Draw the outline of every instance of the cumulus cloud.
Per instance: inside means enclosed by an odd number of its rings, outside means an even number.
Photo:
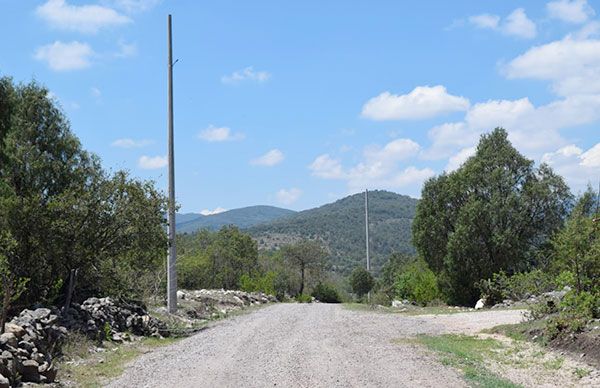
[[[555,19],[561,20],[565,22],[577,24],[583,23],[595,15],[595,11],[593,9],[587,2],[587,0],[559,0],[557,1],[552,1],[546,4],[546,8],[549,16]]]
[[[324,179],[345,181],[350,192],[360,191],[365,188],[376,189],[394,189],[419,188],[423,181],[434,175],[434,171],[429,168],[420,169],[414,166],[404,166],[402,162],[415,157],[420,151],[420,145],[409,139],[396,139],[383,146],[371,146],[364,148],[361,162],[349,167],[344,167],[341,161],[332,157],[328,154],[319,155],[309,166],[312,175]]]
[[[117,58],[128,58],[137,55],[137,45],[134,43],[128,43],[124,41],[120,40],[118,43],[118,51],[115,52],[114,55]]]
[[[595,184],[599,176],[600,166],[600,142],[586,151],[573,144],[565,146],[553,152],[544,153],[542,161],[550,165],[555,171],[566,179],[571,188],[577,191],[583,191],[588,184]]]
[[[535,23],[528,18],[523,8],[517,8],[504,19],[497,15],[489,14],[485,14],[475,15],[468,18],[469,22],[478,28],[494,30],[506,35],[527,39],[534,38],[537,34],[537,28]]]
[[[269,167],[274,166],[280,163],[284,160],[284,154],[278,149],[272,149],[263,155],[255,159],[251,160],[251,165],[261,166],[265,166]]]
[[[470,157],[474,155],[476,151],[476,146],[468,147],[462,149],[456,154],[449,158],[448,162],[445,168],[445,172],[451,172],[461,167],[464,162]]]
[[[114,7],[122,10],[128,13],[134,13],[147,11],[153,8],[162,2],[162,0],[112,0],[111,2]]]
[[[130,18],[117,12],[111,8],[99,5],[80,5],[82,6],[68,4],[65,0],[49,0],[36,8],[36,14],[51,26],[58,29],[76,31],[86,33],[95,33],[104,28],[123,25],[131,22]]]
[[[283,189],[279,190],[276,194],[277,201],[282,204],[286,205],[290,205],[294,203],[301,197],[302,193],[301,189],[295,188],[291,188],[289,189]]]
[[[271,75],[268,71],[255,71],[251,66],[245,68],[241,70],[236,71],[229,75],[225,75],[221,77],[222,83],[227,84],[236,84],[240,83],[244,81],[253,81],[259,83],[265,82],[270,79]]]
[[[153,141],[152,140],[144,139],[136,140],[129,138],[121,138],[112,142],[111,145],[113,147],[129,149],[134,148],[141,148],[149,145],[153,143]]]
[[[209,127],[203,130],[198,134],[198,138],[204,141],[211,142],[216,142],[235,141],[244,139],[245,135],[241,132],[233,133],[230,128],[226,127],[217,127],[210,125]]]
[[[487,14],[481,14],[479,15],[475,15],[468,18],[469,22],[474,25],[480,28],[489,29],[494,29],[498,28],[499,24],[501,18],[497,15]]]
[[[138,162],[138,166],[143,169],[159,169],[168,165],[168,161],[166,156],[156,156],[152,157],[143,155],[145,156],[141,156]]]
[[[386,91],[377,96],[372,98],[363,106],[361,115],[363,117],[375,120],[410,120],[430,118],[442,114],[458,111],[464,111],[468,109],[469,105],[469,100],[463,97],[453,95],[449,94],[444,86],[439,85],[434,87],[424,86],[417,87],[409,93],[404,95],[395,95]]]
[[[218,207],[212,210],[206,209],[204,209],[199,213],[205,216],[213,215],[225,212],[227,209],[220,207]]]
[[[582,94],[600,93],[600,40],[594,39],[587,39],[579,40],[567,37],[561,40],[534,47],[509,62],[503,69],[504,74],[510,79],[534,79],[551,81],[553,91],[562,96]]]
[[[91,65],[91,58],[96,54],[88,44],[75,41],[68,43],[64,43],[60,41],[55,41],[54,43],[39,47],[34,54],[34,59],[45,62],[51,69],[57,71],[64,71],[84,69]]]

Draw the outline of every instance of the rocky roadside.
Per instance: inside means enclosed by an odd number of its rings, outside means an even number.
[[[109,341],[117,344],[143,337],[164,337],[189,334],[194,330],[180,330],[181,327],[194,328],[200,323],[229,314],[233,311],[240,310],[249,306],[275,302],[276,298],[260,293],[248,293],[240,291],[212,290],[186,291],[178,291],[181,308],[176,318],[178,325],[174,326],[170,322],[156,318],[154,313],[149,313],[147,308],[142,302],[117,300],[112,298],[89,298],[81,304],[74,304],[64,312],[54,308],[39,308],[35,310],[24,310],[5,325],[5,331],[0,337],[0,388],[19,386],[23,383],[35,383],[42,384],[56,382],[57,366],[56,359],[62,355],[62,347],[69,333],[78,333],[98,343]],[[158,307],[159,312],[165,309]]]

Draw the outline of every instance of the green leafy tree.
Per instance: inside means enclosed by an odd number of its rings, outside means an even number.
[[[436,276],[424,260],[420,259],[405,266],[402,271],[398,276],[396,282],[396,292],[399,297],[410,300],[422,305],[426,305],[430,302],[440,298],[441,294],[438,287]]]
[[[299,271],[300,279],[300,286],[298,292],[301,296],[304,292],[307,271],[311,273],[316,280],[319,277],[324,267],[324,260],[327,254],[325,250],[319,242],[312,240],[303,240],[294,244],[285,246],[282,248],[283,256],[288,263]]]
[[[598,280],[600,276],[600,214],[595,204],[595,193],[589,188],[586,193],[582,196],[576,205],[565,226],[555,237],[553,241],[555,256],[553,263],[553,269],[557,272],[567,272],[574,274],[574,281],[577,292],[590,291],[600,292],[600,286]]]
[[[550,238],[562,225],[571,203],[572,196],[562,178],[545,165],[535,168],[533,162],[525,158],[512,146],[504,129],[497,128],[492,132],[482,136],[474,156],[470,158],[456,171],[432,178],[425,183],[413,225],[413,241],[419,254],[439,276],[450,302],[461,304],[473,304],[480,295],[475,284],[481,279],[491,278],[492,274],[503,270],[511,273],[526,270],[534,266],[547,264],[550,250]]]
[[[362,267],[357,267],[352,271],[350,278],[350,284],[354,293],[360,298],[370,292],[375,284],[375,280],[369,271]]]

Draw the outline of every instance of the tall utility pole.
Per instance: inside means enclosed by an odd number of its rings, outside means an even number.
[[[369,225],[368,204],[368,190],[365,190],[365,220],[366,242],[366,267],[367,271],[370,271],[370,262],[369,241]]]
[[[167,307],[169,313],[175,313],[177,309],[177,288],[176,265],[176,252],[175,237],[176,233],[175,220],[174,158],[173,123],[173,76],[172,39],[171,16],[169,13],[168,18],[168,115],[168,167],[169,171],[168,176],[168,192],[169,196],[168,201],[168,248],[167,271]]]

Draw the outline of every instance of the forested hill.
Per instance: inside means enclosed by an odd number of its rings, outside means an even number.
[[[359,193],[320,207],[299,212],[294,215],[247,229],[259,242],[259,247],[263,249],[273,249],[301,238],[318,238],[324,241],[331,253],[330,262],[333,270],[343,273],[347,273],[360,263],[365,263],[365,230],[364,193]],[[402,195],[385,191],[374,191],[369,193],[369,204],[371,251],[373,267],[376,271],[382,266],[390,253],[395,252],[413,253],[414,249],[411,244],[411,226],[418,200]]]
[[[235,209],[207,216],[195,213],[177,214],[176,217],[177,233],[192,233],[202,229],[206,229],[215,230],[227,225],[234,225],[240,228],[246,228],[285,217],[297,213],[291,210],[270,206],[252,206],[248,207]]]

